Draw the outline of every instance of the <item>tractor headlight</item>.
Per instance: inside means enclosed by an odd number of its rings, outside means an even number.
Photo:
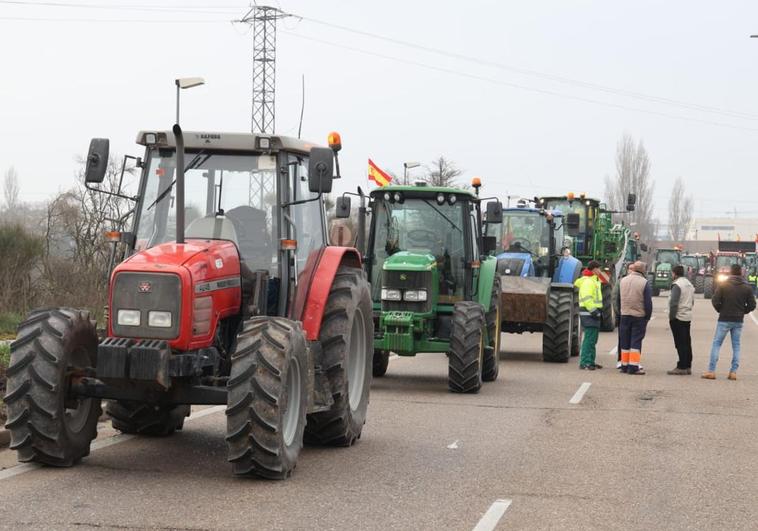
[[[404,301],[415,302],[423,302],[427,301],[427,292],[424,288],[419,290],[406,290],[403,295]]]
[[[727,280],[728,276],[729,275],[723,274],[718,274],[717,279],[718,282],[721,282]]]
[[[150,327],[169,328],[172,326],[172,316],[171,312],[165,311],[149,311],[148,316],[148,324]]]
[[[401,291],[398,289],[391,289],[383,288],[381,291],[381,300],[400,301],[402,298]]]
[[[439,193],[436,198],[438,204],[442,205],[445,201],[445,197],[444,194],[440,193]]]
[[[118,325],[125,326],[140,326],[141,320],[140,310],[135,310],[119,309],[117,313],[117,321]]]

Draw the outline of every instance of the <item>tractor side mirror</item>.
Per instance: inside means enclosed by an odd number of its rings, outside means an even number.
[[[315,147],[311,149],[309,163],[309,191],[315,193],[328,193],[332,190],[334,162],[333,160],[334,154],[332,150],[328,148]]]
[[[503,214],[502,203],[499,201],[492,201],[487,203],[486,210],[486,223],[491,224],[495,224],[502,223],[503,219]]]
[[[579,234],[580,226],[580,215],[577,213],[567,213],[565,223],[567,233],[571,236],[575,236]]]
[[[336,218],[341,219],[349,218],[351,211],[351,198],[348,196],[341,196],[336,199],[335,208],[335,214]]]
[[[483,254],[487,255],[494,252],[496,249],[497,244],[497,240],[495,236],[483,236],[482,241],[482,250]]]
[[[641,243],[639,246],[641,251],[643,252],[647,252],[648,251],[648,247],[645,243]]]
[[[627,198],[627,203],[626,210],[631,212],[635,210],[636,202],[636,194],[630,193]]]
[[[107,168],[109,153],[109,139],[99,138],[93,138],[91,141],[86,161],[85,176],[85,183],[90,184],[98,184],[103,182]]]

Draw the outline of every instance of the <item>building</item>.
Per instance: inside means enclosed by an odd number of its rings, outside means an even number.
[[[698,218],[694,219],[686,239],[689,241],[716,241],[720,240],[739,241],[754,241],[758,236],[758,219],[755,218],[726,217],[722,218]]]

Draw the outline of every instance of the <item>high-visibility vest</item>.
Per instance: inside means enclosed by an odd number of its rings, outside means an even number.
[[[578,289],[578,302],[580,307],[590,312],[603,307],[602,294],[602,286],[600,280],[594,275],[590,276],[581,276],[576,280],[574,284]]]

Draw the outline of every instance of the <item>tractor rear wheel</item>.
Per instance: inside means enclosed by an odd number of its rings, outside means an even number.
[[[450,392],[463,393],[477,393],[482,385],[482,375],[484,351],[484,331],[486,324],[483,308],[479,303],[471,301],[462,301],[455,304],[453,313],[448,360],[449,367],[448,376],[448,384]]]
[[[302,447],[308,401],[307,387],[308,361],[305,337],[300,323],[278,317],[255,317],[244,322],[231,357],[231,371],[227,386],[227,430],[228,460],[233,463],[234,474],[256,476],[270,479],[284,479],[292,473]]]
[[[12,438],[10,449],[16,449],[20,462],[36,462],[54,466],[71,466],[89,454],[91,440],[95,439],[98,419],[101,414],[100,399],[72,397],[68,392],[72,377],[84,373],[85,369],[96,366],[98,340],[95,325],[89,318],[89,312],[67,308],[34,311],[18,328],[18,337],[11,345],[11,360],[7,372],[7,393],[4,398],[8,411],[6,428],[10,430]]]
[[[374,377],[383,377],[386,373],[388,368],[389,360],[389,352],[381,350],[375,350],[373,356],[373,368],[372,373]]]
[[[603,305],[602,309],[601,326],[601,331],[613,331],[615,328],[615,323],[613,305],[613,288],[610,284],[602,284],[602,301]]]
[[[190,413],[190,405],[166,406],[160,406],[143,403],[127,401],[109,401],[106,406],[106,413],[111,417],[112,427],[124,433],[153,436],[167,436],[183,428],[184,420]]]
[[[579,318],[579,311],[577,301],[575,296],[572,305],[572,333],[571,348],[570,357],[576,357],[580,355],[580,349]]]
[[[366,418],[372,374],[373,352],[373,331],[372,304],[369,285],[364,272],[358,268],[342,266],[337,271],[325,308],[319,338],[323,351],[323,368],[326,372],[334,402],[330,410],[308,415],[305,436],[306,443],[339,446],[350,446],[359,438]]]
[[[705,299],[710,299],[713,297],[714,289],[714,280],[712,276],[706,276],[704,280],[704,288],[703,293]]]
[[[573,350],[575,314],[574,309],[574,297],[572,291],[551,289],[549,295],[547,319],[543,326],[543,358],[544,362],[561,363],[567,363]]]
[[[485,316],[489,342],[484,352],[482,376],[483,381],[495,381],[499,373],[499,357],[501,334],[501,309],[500,305],[501,297],[501,286],[499,277],[496,276],[493,283],[489,310]]]
[[[699,294],[703,293],[704,289],[704,276],[699,274],[695,276],[694,286],[696,295],[697,294]]]

